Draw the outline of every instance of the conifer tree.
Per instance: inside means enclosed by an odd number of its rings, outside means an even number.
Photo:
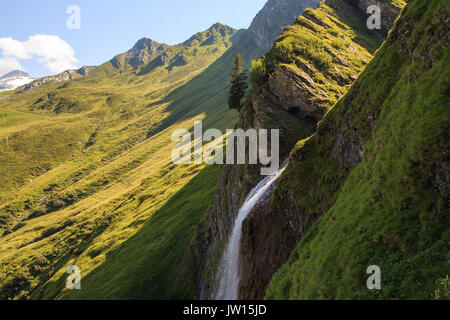
[[[234,59],[234,64],[233,73],[231,74],[230,89],[228,101],[228,104],[231,109],[235,109],[240,110],[242,106],[243,100],[245,96],[247,88],[248,88],[246,71],[243,67],[243,60],[239,53],[237,53]]]

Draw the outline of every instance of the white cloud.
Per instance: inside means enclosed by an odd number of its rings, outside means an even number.
[[[11,38],[0,38],[0,48],[4,57],[6,57],[2,60],[8,60],[12,63],[12,59],[18,62],[17,59],[31,59],[35,56],[37,56],[39,62],[44,64],[54,74],[60,73],[68,69],[74,69],[78,67],[75,65],[78,61],[75,57],[75,52],[68,43],[57,36],[39,34],[29,37],[28,41],[21,42]]]
[[[12,38],[0,38],[0,47],[3,51],[3,55],[6,57],[15,57],[19,59],[30,59],[31,57],[26,51],[26,49],[24,45],[25,42],[23,43]]]
[[[13,58],[0,58],[0,77],[7,73],[8,73],[15,70],[24,70],[20,63],[17,59]]]

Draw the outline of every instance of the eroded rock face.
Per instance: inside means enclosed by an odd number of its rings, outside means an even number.
[[[249,192],[253,186],[257,184],[259,180],[254,180],[249,176],[245,177],[239,176],[237,170],[231,166],[224,166],[221,172],[218,187],[212,202],[211,207],[208,213],[208,217],[199,227],[200,231],[196,242],[196,246],[193,247],[192,254],[196,263],[193,271],[199,274],[201,281],[198,296],[201,299],[209,299],[213,297],[215,290],[217,267],[222,258],[221,253],[231,231],[236,214],[238,212],[243,201],[243,195]]]
[[[291,250],[296,244],[298,240],[297,235],[303,236],[313,223],[317,220],[317,216],[308,217],[301,213],[292,201],[286,201],[286,211],[281,215],[273,212],[271,204],[272,197],[275,186],[274,184],[266,193],[261,200],[252,210],[243,225],[243,233],[240,256],[241,266],[241,278],[239,295],[239,299],[246,300],[263,299],[265,295],[267,287],[273,275],[285,262],[290,256]]]
[[[167,46],[156,42],[150,39],[144,38],[137,42],[135,46],[127,53],[127,58],[129,62],[132,67],[137,67],[149,63],[157,54],[162,64],[166,64],[168,60],[166,58],[167,54],[166,52]]]
[[[260,201],[249,214],[248,218],[244,222],[242,229],[242,233],[246,235],[242,240],[240,253],[241,269],[241,278],[239,296],[240,299],[263,299],[265,294],[266,287],[265,286],[270,280],[278,265],[277,261],[281,257],[278,255],[273,255],[272,249],[270,244],[275,242],[273,237],[276,237],[276,232],[273,232],[277,225],[273,228],[269,225],[272,209],[270,203],[275,185],[272,185],[263,196]],[[254,215],[258,215],[257,219]]]
[[[279,66],[271,76],[269,80],[269,87],[274,97],[278,100],[278,104],[287,111],[294,113],[298,113],[301,117],[308,118],[308,117],[318,121],[322,118],[326,111],[326,109],[318,107],[318,103],[313,103],[312,98],[317,97],[326,96],[326,93],[320,89],[307,73],[299,69],[299,72],[295,72],[285,66]]]
[[[77,71],[80,75],[85,76],[89,74],[89,73],[95,69],[95,67],[87,66],[83,66],[83,67],[77,70]]]

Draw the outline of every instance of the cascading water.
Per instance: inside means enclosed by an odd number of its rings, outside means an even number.
[[[223,256],[219,270],[220,277],[217,290],[216,290],[214,298],[218,300],[237,300],[238,296],[240,277],[240,265],[239,261],[242,227],[244,221],[247,217],[251,210],[258,202],[269,188],[276,182],[284,170],[286,168],[282,168],[272,175],[265,178],[250,192],[241,208],[235,221],[230,239]]]

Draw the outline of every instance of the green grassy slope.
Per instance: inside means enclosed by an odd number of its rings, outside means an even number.
[[[171,197],[167,203],[154,213],[151,219],[147,221],[139,231],[124,242],[116,249],[108,253],[102,264],[82,279],[82,290],[60,292],[68,276],[61,270],[54,276],[57,280],[38,292],[33,298],[94,299],[184,299],[192,298],[192,280],[182,272],[182,265],[186,249],[192,240],[197,225],[203,217],[209,203],[209,199],[214,191],[218,177],[218,166],[212,166],[204,169],[188,182],[175,194]],[[103,249],[97,245],[88,251],[88,256],[97,254]],[[75,264],[83,264],[83,260],[88,258],[82,256],[68,262]],[[127,210],[132,204],[128,204],[121,210]],[[180,179],[180,176],[171,176],[171,179]]]
[[[2,96],[6,96],[11,94],[15,91],[11,90],[6,90],[8,91],[4,91],[0,92],[0,97]]]
[[[299,142],[291,156],[290,163],[275,192],[273,203],[275,209],[281,207],[286,193],[292,197],[305,216],[322,216],[301,241],[292,254],[288,263],[280,269],[273,279],[267,293],[267,299],[393,299],[434,298],[440,282],[450,273],[448,254],[449,229],[448,172],[449,124],[450,115],[449,102],[450,73],[449,28],[446,22],[450,12],[450,4],[437,0],[410,0],[405,11],[384,45],[344,98],[339,101],[319,125],[317,133],[309,139]],[[382,290],[369,291],[366,286],[366,268],[371,265],[379,265],[382,273]],[[355,165],[354,158],[355,150],[363,154],[362,160]]]
[[[365,26],[366,18],[361,15],[361,10],[348,1],[338,0],[327,0],[321,2],[316,9],[306,9],[303,15],[299,16],[291,26],[286,27],[281,35],[276,40],[272,48],[262,57],[252,63],[250,80],[252,85],[251,103],[257,106],[241,110],[242,118],[252,119],[252,109],[261,109],[265,106],[272,107],[275,103],[277,112],[267,115],[258,115],[265,123],[266,128],[282,129],[283,139],[281,143],[282,153],[287,156],[297,141],[310,135],[316,124],[323,116],[348,90],[350,86],[371,60],[374,53],[384,41],[386,34],[380,30],[368,30]],[[267,97],[267,90],[274,94],[273,98]],[[382,4],[391,10],[391,6],[387,1]],[[396,9],[399,14],[400,9]]]
[[[286,27],[284,31],[277,39],[270,51],[252,65],[252,86],[257,91],[266,84],[276,69],[282,66],[301,75],[306,74],[319,89],[311,103],[328,110],[348,88],[355,78],[365,67],[372,58],[373,53],[380,45],[385,38],[383,33],[372,31],[362,27],[363,21],[358,10],[350,3],[340,0],[328,0],[320,3],[317,9],[308,9],[290,26]]]
[[[210,198],[218,172],[210,167],[202,173],[203,166],[176,166],[171,163],[171,150],[176,144],[169,139],[176,128],[192,129],[194,120],[204,120],[204,130],[210,127],[225,129],[234,125],[237,114],[226,107],[226,85],[228,78],[228,66],[215,62],[231,47],[234,30],[219,24],[198,35],[195,41],[169,48],[173,54],[185,53],[187,63],[151,67],[144,65],[134,68],[126,63],[119,69],[109,62],[95,69],[88,76],[64,83],[57,83],[3,97],[0,106],[0,276],[0,298],[62,298],[64,286],[60,279],[67,266],[76,262],[83,272],[83,290],[76,298],[86,298],[90,296],[112,298],[110,288],[99,286],[98,274],[109,279],[109,271],[90,276],[90,272],[112,259],[111,265],[121,269],[116,273],[129,279],[148,278],[168,283],[164,290],[141,292],[144,298],[173,297],[192,297],[194,288],[190,287],[179,288],[184,281],[167,273],[176,266]],[[112,254],[116,250],[135,245],[131,239],[140,239],[138,233],[148,237],[147,258],[155,267],[152,272],[144,263],[139,272],[132,268],[124,269],[120,254]],[[135,297],[135,291],[126,289],[127,284],[122,281],[123,288],[121,298]],[[141,258],[139,251],[126,249],[131,260]],[[186,215],[173,208],[186,207]],[[160,261],[161,254],[166,256],[164,264]]]

